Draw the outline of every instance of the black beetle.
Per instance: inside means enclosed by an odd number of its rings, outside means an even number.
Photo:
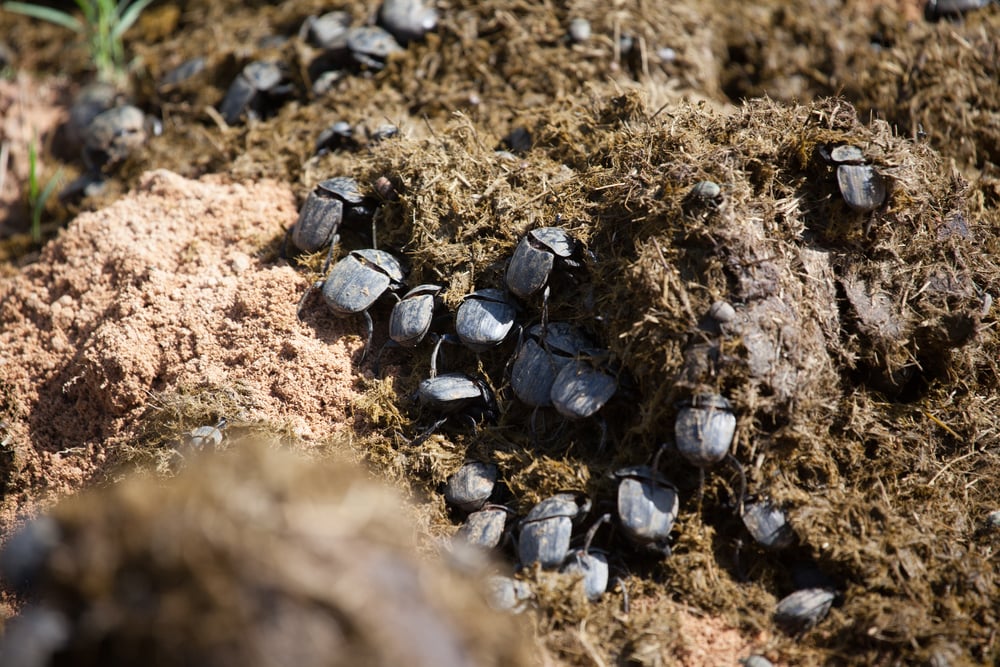
[[[36,586],[39,577],[45,569],[47,561],[63,538],[62,529],[54,519],[43,515],[30,520],[7,537],[0,553],[0,576],[7,586],[19,592],[26,592]]]
[[[334,177],[320,182],[312,191],[301,208],[298,220],[291,229],[292,242],[301,251],[311,253],[330,246],[322,271],[327,271],[338,237],[338,232],[340,225],[358,222],[372,222],[374,218],[375,206],[372,200],[362,195],[355,180],[347,177]],[[372,239],[374,244],[375,235],[373,226]]]
[[[271,62],[257,61],[248,64],[231,84],[219,108],[220,113],[227,124],[235,125],[245,113],[252,118],[262,115],[268,105],[279,99],[289,95],[294,89],[290,83],[281,83],[286,79],[279,65]]]
[[[507,337],[514,325],[516,310],[501,290],[486,288],[470,293],[465,297],[456,314],[456,332],[460,341],[467,347],[477,353],[483,352],[502,343]]]
[[[472,377],[463,373],[452,373],[441,375],[435,375],[422,381],[417,390],[416,399],[421,405],[441,414],[434,424],[410,443],[415,446],[421,443],[450,418],[456,416],[469,421],[474,429],[479,420],[495,421],[499,413],[494,393],[484,379]]]
[[[517,614],[527,609],[528,603],[533,595],[530,585],[526,582],[503,575],[495,575],[487,578],[487,601],[492,609]]]
[[[365,316],[366,326],[366,342],[362,356],[363,361],[370,345],[373,331],[373,324],[368,309],[387,291],[397,291],[403,287],[403,270],[397,259],[387,252],[373,249],[354,250],[334,265],[326,279],[315,283],[311,289],[321,289],[325,303],[336,316],[344,316],[361,313]],[[303,296],[299,306],[299,317],[301,318],[302,305],[312,290]]]
[[[438,16],[436,9],[422,0],[385,0],[379,11],[379,21],[383,27],[391,33],[401,45],[421,38],[436,27]]]
[[[781,549],[790,545],[794,539],[794,535],[784,512],[767,498],[760,498],[746,504],[742,518],[744,525],[755,541],[767,548],[774,549]]]
[[[970,11],[984,8],[995,0],[928,0],[924,9],[924,15],[926,20],[931,21],[936,21],[942,18],[947,17],[953,18]]]
[[[582,331],[572,325],[562,322],[552,322],[546,327],[535,325],[528,329],[518,347],[511,371],[510,383],[515,395],[524,403],[533,407],[547,407],[552,405],[551,391],[556,378],[562,368],[568,364],[584,349],[590,347],[590,342]]]
[[[507,517],[512,512],[508,508],[497,505],[486,505],[480,510],[470,513],[453,537],[453,541],[457,541],[487,550],[495,549],[501,543],[506,525]]]
[[[729,453],[735,432],[736,419],[729,401],[719,394],[702,393],[694,396],[691,400],[683,402],[675,420],[675,443],[680,454],[699,469],[700,480],[699,497],[703,489],[705,469],[725,459],[734,467],[740,478],[740,488],[737,511],[742,512],[742,505],[746,492],[746,481],[743,467],[736,458]]]
[[[834,593],[828,589],[822,588],[810,588],[796,591],[782,599],[778,604],[774,616],[775,622],[784,630],[790,634],[798,634],[810,629],[822,620],[828,614],[835,597]]]
[[[599,599],[607,589],[609,577],[609,569],[607,557],[601,552],[591,550],[591,545],[597,530],[601,525],[610,521],[610,514],[604,514],[587,532],[583,548],[570,551],[561,569],[561,573],[565,574],[582,576],[583,589],[588,600],[595,601]]]
[[[526,299],[543,290],[543,325],[547,320],[547,306],[549,294],[548,284],[551,273],[557,266],[565,268],[578,268],[583,265],[578,261],[583,249],[582,244],[560,227],[545,227],[529,231],[520,241],[511,258],[506,271],[506,283],[509,290],[518,297]]]
[[[627,539],[637,547],[666,556],[670,555],[669,536],[679,511],[679,502],[677,490],[657,469],[659,457],[665,448],[660,448],[651,467],[643,465],[630,467],[618,470],[614,474],[619,481],[617,493],[617,508],[621,527]]]
[[[473,512],[481,508],[488,500],[493,491],[497,478],[498,470],[496,465],[477,461],[473,461],[463,465],[458,471],[449,477],[446,483],[444,493],[446,502],[465,512]]]
[[[381,70],[385,65],[390,54],[402,51],[401,47],[390,33],[383,29],[375,26],[362,26],[348,29],[346,36],[346,42],[352,58],[359,65],[374,70]]]
[[[565,419],[576,420],[585,419],[596,414],[617,391],[618,383],[615,377],[594,364],[592,358],[578,357],[563,366],[553,381],[550,397],[554,407]],[[606,439],[607,426],[603,418],[598,418],[601,431],[599,449],[603,449]]]
[[[528,566],[538,561],[544,568],[556,568],[564,561],[569,549],[574,519],[581,517],[589,511],[590,505],[589,500],[579,500],[577,495],[572,493],[561,493],[546,499],[535,505],[521,523],[518,545],[518,556],[522,565]]]
[[[378,374],[379,362],[382,354],[387,347],[400,347],[411,348],[417,346],[427,335],[434,319],[434,313],[437,303],[437,295],[443,290],[439,285],[423,284],[410,290],[394,306],[390,316],[389,327],[389,339],[379,351],[375,364],[376,375]]]
[[[851,209],[861,212],[870,212],[882,205],[886,198],[887,194],[885,178],[869,165],[862,165],[842,164],[837,169],[837,178],[839,187],[844,200]]]
[[[322,131],[318,137],[315,144],[315,154],[319,155],[323,155],[331,151],[342,149],[353,150],[357,148],[359,144],[355,136],[355,131],[353,127],[345,121],[337,121]]]

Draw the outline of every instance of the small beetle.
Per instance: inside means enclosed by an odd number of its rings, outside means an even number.
[[[543,325],[547,320],[547,307],[549,295],[549,278],[555,268],[578,268],[582,265],[578,260],[583,251],[583,245],[560,227],[545,227],[530,231],[524,236],[516,248],[509,262],[506,273],[506,283],[509,290],[518,297],[526,299],[543,290]]]
[[[474,429],[479,420],[496,421],[499,411],[493,391],[482,378],[474,378],[463,373],[451,373],[442,375],[435,375],[422,381],[417,389],[416,400],[423,406],[442,414],[431,427],[415,438],[411,445],[415,446],[420,444],[449,419],[456,416],[470,422]]]
[[[718,184],[709,180],[705,180],[697,183],[690,189],[689,196],[692,201],[696,201],[703,204],[713,204],[717,203],[721,200],[722,190]]]
[[[345,121],[337,121],[322,131],[318,137],[315,144],[315,155],[323,155],[329,152],[342,149],[351,150],[358,148],[358,143],[355,137],[355,131],[353,127]]]
[[[657,469],[660,455],[665,448],[661,447],[654,459],[652,467],[643,465],[621,469],[613,473],[619,480],[617,495],[617,507],[620,524],[627,539],[637,547],[666,556],[670,556],[669,536],[679,511],[679,502],[677,490]]]
[[[507,337],[514,325],[516,310],[501,290],[487,288],[473,292],[465,297],[456,314],[456,332],[460,341],[467,347],[477,353],[483,352],[502,343]]]
[[[736,419],[729,401],[721,395],[704,393],[695,395],[691,400],[683,403],[675,421],[675,440],[677,448],[683,457],[698,468],[701,481],[699,488],[699,500],[703,489],[705,469],[725,459],[734,467],[740,478],[740,488],[737,511],[742,511],[742,505],[746,492],[746,480],[742,465],[729,452],[735,432]]]
[[[617,391],[618,383],[616,378],[595,365],[589,359],[578,357],[563,366],[553,381],[550,397],[554,407],[565,419],[576,420],[585,419],[596,414]],[[599,449],[603,450],[606,439],[607,426],[603,418],[598,418],[600,429]]]
[[[375,371],[377,376],[381,355],[387,347],[399,347],[412,348],[418,345],[427,335],[434,319],[434,311],[437,304],[437,296],[443,289],[438,285],[424,284],[411,289],[394,306],[390,316],[389,327],[389,338],[378,353],[375,364]]]
[[[285,77],[279,65],[272,62],[256,61],[248,64],[231,84],[219,108],[220,113],[227,124],[234,125],[240,120],[244,113],[253,118],[262,115],[267,105],[276,100],[289,95],[294,89],[290,83],[282,83]]]
[[[539,324],[529,328],[519,346],[511,371],[510,385],[517,397],[526,404],[533,407],[547,407],[552,405],[551,393],[553,384],[561,369],[571,362],[582,350],[591,346],[590,342],[578,328],[563,322],[551,322],[545,329]]]
[[[458,541],[487,550],[495,549],[501,543],[506,525],[507,517],[512,511],[504,507],[496,505],[486,505],[481,510],[470,513],[453,537],[453,541]]]
[[[545,568],[556,568],[563,562],[569,549],[573,520],[587,513],[590,508],[589,500],[578,501],[578,497],[571,493],[561,493],[540,502],[531,509],[525,519],[521,522],[518,546],[518,554],[521,564],[526,567],[538,561]]]
[[[684,403],[676,418],[675,425],[675,435],[677,448],[686,459],[699,468],[703,468],[719,462],[728,455],[735,431],[736,420],[728,400],[718,394],[697,394],[691,401]]]
[[[784,512],[767,498],[762,498],[746,504],[742,518],[744,524],[754,540],[766,548],[775,549],[781,549],[790,545],[794,539],[794,535]]]
[[[379,11],[379,21],[383,27],[391,33],[399,43],[404,45],[409,42],[421,39],[428,32],[434,29],[437,25],[438,15],[433,6],[429,6],[421,0],[385,0]]]
[[[809,630],[822,620],[828,614],[835,597],[834,593],[828,589],[822,588],[812,588],[799,590],[785,597],[778,603],[774,616],[775,623],[790,634],[798,634]]]
[[[882,205],[886,198],[886,181],[871,165],[862,165],[842,164],[837,169],[837,178],[839,187],[844,200],[851,209],[862,212],[870,212]]]
[[[195,428],[189,432],[183,444],[184,448],[193,451],[199,451],[215,449],[222,443],[224,437],[223,430],[228,426],[228,419],[222,418],[213,426],[206,425]]]
[[[291,237],[294,245],[301,251],[312,253],[329,246],[327,257],[322,270],[326,271],[331,260],[333,251],[339,238],[338,231],[341,224],[349,224],[357,222],[373,222],[375,209],[374,201],[362,195],[355,180],[347,177],[334,177],[320,182],[309,195],[302,207],[297,221],[291,229]],[[374,243],[374,227],[371,235]]]
[[[585,595],[591,602],[599,599],[607,589],[609,577],[609,570],[607,558],[603,553],[591,550],[591,544],[598,528],[605,523],[610,522],[610,514],[605,514],[588,530],[583,548],[570,551],[560,573],[572,575],[581,575]]]
[[[363,26],[349,29],[346,36],[347,46],[354,61],[361,66],[374,70],[381,70],[385,65],[390,54],[402,51],[401,47],[389,32],[376,26]]]
[[[925,19],[929,21],[936,21],[944,17],[949,17],[953,18],[969,11],[985,8],[994,0],[928,0],[925,6],[924,11]]]
[[[772,662],[765,657],[760,655],[752,655],[746,658],[740,659],[740,663],[745,667],[774,667]]]
[[[135,106],[125,105],[114,107],[97,115],[84,130],[84,139],[83,160],[90,170],[110,170],[126,159],[128,155],[142,146],[149,135],[155,134],[148,129],[154,129],[143,112]]]
[[[403,270],[397,259],[387,252],[371,249],[354,250],[332,267],[326,280],[315,283],[311,289],[321,289],[325,303],[336,316],[344,316],[362,313],[365,317],[367,331],[366,342],[362,355],[363,360],[371,343],[373,324],[368,309],[387,291],[395,292],[403,287]],[[299,316],[301,320],[302,305],[312,290],[306,292],[299,304]]]
[[[351,21],[351,17],[348,12],[340,11],[332,11],[319,16],[309,16],[303,23],[299,31],[299,38],[311,42],[314,46],[324,49],[332,49],[343,48]]]
[[[480,509],[487,501],[492,493],[497,479],[498,470],[496,464],[489,464],[477,461],[473,461],[463,465],[458,471],[449,477],[446,483],[444,493],[446,502],[465,512],[473,512]]]
[[[487,578],[487,601],[491,608],[495,610],[518,614],[524,611],[533,595],[530,585],[526,582],[502,575],[497,575]]]

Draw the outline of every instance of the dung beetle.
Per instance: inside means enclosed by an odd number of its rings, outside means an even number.
[[[669,536],[679,511],[679,502],[677,490],[658,470],[659,457],[665,448],[661,447],[654,458],[652,467],[643,465],[624,468],[613,473],[619,481],[617,493],[617,507],[620,524],[627,539],[638,548],[666,556],[670,555]]]
[[[372,200],[362,195],[355,180],[347,177],[334,177],[320,182],[309,195],[302,207],[297,221],[291,229],[291,239],[296,248],[304,252],[311,253],[316,252],[325,247],[330,247],[322,271],[328,268],[338,237],[338,230],[341,225],[359,222],[373,222],[375,206]],[[374,244],[374,227],[372,238]]]
[[[353,60],[359,65],[374,70],[381,70],[385,65],[390,54],[402,51],[401,47],[390,33],[383,29],[375,26],[362,26],[351,28],[347,31],[346,38],[347,47]]]
[[[497,479],[498,470],[495,464],[473,461],[463,465],[458,471],[449,477],[446,483],[444,493],[446,502],[465,512],[473,512],[480,509],[487,501],[492,493]]]
[[[746,503],[742,518],[744,525],[755,541],[767,548],[777,550],[790,546],[795,536],[784,512],[767,498],[761,498]]]
[[[551,322],[544,329],[542,325],[534,325],[527,330],[518,347],[511,371],[510,383],[515,395],[524,403],[532,407],[547,407],[552,405],[551,393],[553,384],[561,369],[571,362],[584,349],[590,347],[590,340],[575,326],[562,322]]]
[[[885,179],[871,165],[860,165],[842,164],[837,169],[837,178],[839,187],[844,200],[851,209],[861,212],[870,212],[882,205],[887,196]]]
[[[456,314],[456,332],[462,344],[477,353],[483,352],[502,343],[507,337],[514,325],[516,310],[500,289],[486,288],[470,293],[465,297]]]
[[[543,290],[543,323],[547,322],[547,306],[549,295],[549,278],[555,268],[580,268],[579,258],[583,251],[583,245],[563,229],[556,227],[545,227],[529,231],[520,241],[511,258],[506,271],[506,283],[509,290],[521,299],[527,299]]]
[[[441,415],[431,427],[415,438],[411,445],[415,446],[420,444],[451,417],[458,417],[471,423],[474,429],[480,420],[496,421],[499,411],[493,391],[482,378],[474,378],[463,373],[451,373],[442,375],[435,375],[421,382],[416,393],[416,400],[423,406]]]
[[[45,568],[48,560],[63,538],[63,532],[56,520],[46,516],[40,516],[28,521],[12,533],[8,535],[0,552],[0,576],[7,586],[18,592],[26,592],[35,587]]]
[[[465,521],[455,534],[453,540],[458,541],[487,550],[495,549],[502,541],[508,515],[512,512],[508,508],[497,505],[486,505],[481,509],[469,514]]]
[[[425,4],[423,0],[384,0],[379,12],[379,21],[383,27],[391,33],[401,45],[421,38],[436,27],[438,16],[436,9],[432,6]]]
[[[362,313],[366,322],[366,342],[362,355],[363,361],[371,343],[373,324],[368,309],[387,291],[395,292],[403,287],[403,270],[398,260],[387,252],[373,249],[354,250],[334,265],[326,279],[315,283],[299,303],[299,318],[303,304],[313,289],[320,289],[326,304],[336,316],[345,316]]]
[[[682,403],[675,421],[675,442],[678,450],[683,457],[698,468],[701,481],[699,488],[699,499],[704,485],[704,469],[725,459],[732,465],[739,475],[741,485],[738,502],[738,511],[742,511],[742,505],[746,490],[745,474],[739,461],[729,453],[735,432],[736,419],[729,401],[721,395],[708,393],[696,394],[691,400]]]
[[[282,83],[286,77],[277,63],[256,61],[248,64],[231,84],[219,108],[220,113],[227,124],[232,125],[238,123],[244,114],[254,118],[263,115],[269,105],[280,99],[289,95],[294,89],[290,83]]]
[[[438,302],[438,295],[442,289],[439,285],[423,284],[410,290],[394,306],[390,315],[389,328],[389,338],[379,351],[375,363],[375,374],[379,373],[379,360],[387,347],[397,347],[412,348],[418,345],[427,336],[434,319],[434,312]]]
[[[149,136],[157,133],[154,121],[133,105],[124,105],[114,107],[97,115],[84,130],[84,146],[82,155],[87,168],[96,172],[103,170],[110,171],[143,145]]]
[[[577,357],[563,366],[553,381],[550,396],[553,405],[559,414],[570,420],[586,419],[596,414],[617,391],[618,383],[615,377],[593,363],[593,359]],[[603,418],[598,418],[601,431],[599,449],[603,450],[606,439],[607,426]]]
[[[924,8],[924,15],[926,20],[931,21],[937,21],[942,18],[947,17],[953,18],[970,11],[984,8],[995,0],[928,0]]]
[[[782,599],[778,604],[774,615],[774,619],[777,625],[790,634],[799,634],[812,628],[828,614],[836,595],[831,590],[824,588],[810,588],[796,591]]]
[[[528,602],[533,596],[529,583],[511,577],[500,575],[495,575],[487,578],[487,601],[490,607],[495,610],[518,614],[527,609]]]
[[[564,561],[569,549],[574,520],[586,514],[590,508],[590,502],[586,499],[580,500],[575,493],[561,493],[544,500],[533,507],[521,522],[518,544],[518,554],[521,565],[528,566],[538,561],[544,568],[557,568]]]
[[[675,421],[675,435],[677,448],[684,457],[695,466],[703,468],[719,462],[727,456],[735,433],[736,420],[730,402],[719,394],[697,394],[690,401],[683,403]]]
[[[432,369],[436,367],[441,342],[447,342],[453,344],[459,343],[479,354],[499,345],[506,339],[515,323],[516,309],[501,290],[490,288],[485,288],[468,294],[463,300],[456,313],[455,327],[457,336],[445,335],[439,338],[432,353],[431,362]]]
[[[570,551],[561,569],[561,573],[565,574],[582,576],[583,590],[589,601],[597,601],[607,589],[609,577],[609,569],[607,557],[603,553],[591,550],[591,545],[596,532],[601,525],[610,521],[610,514],[603,514],[587,532],[583,548]]]

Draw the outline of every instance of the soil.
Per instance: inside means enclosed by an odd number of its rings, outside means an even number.
[[[296,36],[305,17],[333,8],[312,0],[279,2],[156,3],[129,34],[127,45],[143,65],[130,76],[132,100],[163,123],[163,132],[114,168],[101,194],[46,208],[47,237],[63,215],[76,217],[41,248],[27,237],[23,205],[28,122],[50,147],[69,95],[87,80],[86,57],[67,58],[59,31],[4,12],[0,25],[14,54],[14,79],[0,82],[1,137],[15,156],[0,196],[5,276],[0,284],[0,417],[3,421],[1,534],[80,489],[109,485],[134,469],[168,478],[184,465],[177,446],[193,428],[227,420],[226,442],[265,435],[319,461],[347,453],[411,499],[425,546],[453,532],[461,518],[446,508],[438,486],[468,458],[497,462],[503,484],[494,498],[521,514],[556,491],[579,490],[595,500],[591,520],[615,507],[614,470],[650,461],[663,442],[662,470],[678,488],[682,506],[666,560],[637,554],[614,529],[597,532],[631,600],[627,613],[621,586],[588,604],[575,582],[543,570],[521,572],[533,588],[530,648],[545,664],[732,664],[756,651],[781,664],[988,664],[1000,660],[996,613],[1000,592],[995,555],[1000,534],[987,520],[1000,494],[995,417],[1000,386],[1000,345],[994,301],[1000,294],[1000,7],[994,5],[954,21],[926,21],[921,1],[820,0],[790,11],[784,2],[571,3],[557,7],[509,0],[441,2],[438,29],[392,58],[383,71],[351,71],[321,94],[311,88],[325,54]],[[601,412],[607,444],[594,420],[566,423],[550,410],[534,415],[515,400],[506,378],[515,340],[478,355],[445,345],[443,368],[481,374],[500,397],[500,420],[471,431],[450,423],[419,447],[409,444],[433,419],[410,400],[427,371],[430,346],[386,351],[380,371],[361,355],[362,318],[336,318],[308,293],[326,254],[286,258],[282,240],[312,186],[334,175],[350,175],[380,204],[374,220],[378,247],[403,257],[409,286],[437,282],[451,311],[474,288],[503,286],[506,261],[527,230],[558,223],[587,246],[578,269],[553,275],[548,317],[583,327],[606,351],[599,361],[617,377],[618,393]],[[682,399],[699,392],[723,393],[734,405],[738,432],[731,452],[744,468],[751,497],[768,497],[787,512],[795,542],[777,553],[754,544],[739,518],[738,477],[725,465],[699,472],[674,447],[674,422]],[[294,92],[263,118],[227,126],[216,109],[236,73],[252,59],[281,60]],[[828,150],[843,143],[858,146],[889,191],[871,213],[846,206]],[[774,606],[785,594],[812,585],[836,591],[834,608],[817,626],[792,637],[774,624]],[[340,119],[356,126],[359,144],[316,154],[318,132]],[[206,69],[176,86],[158,85],[163,74],[195,55],[206,57]],[[372,243],[367,226],[345,227],[333,259]],[[45,151],[43,173],[81,174],[77,158]],[[574,16],[590,20],[593,37],[574,44],[565,28]],[[375,350],[384,343],[389,301],[373,307]],[[350,1],[339,6],[360,22],[373,18],[376,7]],[[719,183],[721,195],[707,202],[690,194],[703,179]],[[540,321],[541,300],[519,303],[522,324]],[[377,142],[364,139],[387,121],[399,126],[399,136]],[[725,322],[708,315],[718,300],[733,307]],[[512,148],[503,139],[520,127],[531,141]],[[9,614],[24,601],[7,591]]]

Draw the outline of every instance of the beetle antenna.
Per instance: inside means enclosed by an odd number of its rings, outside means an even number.
[[[587,532],[583,549],[583,553],[589,553],[590,547],[598,529],[605,523],[609,523],[611,520],[611,515],[608,512],[599,518],[590,528]]]
[[[651,467],[655,471],[659,472],[659,465],[660,459],[663,453],[667,450],[668,446],[665,442],[658,449],[654,456]]]

